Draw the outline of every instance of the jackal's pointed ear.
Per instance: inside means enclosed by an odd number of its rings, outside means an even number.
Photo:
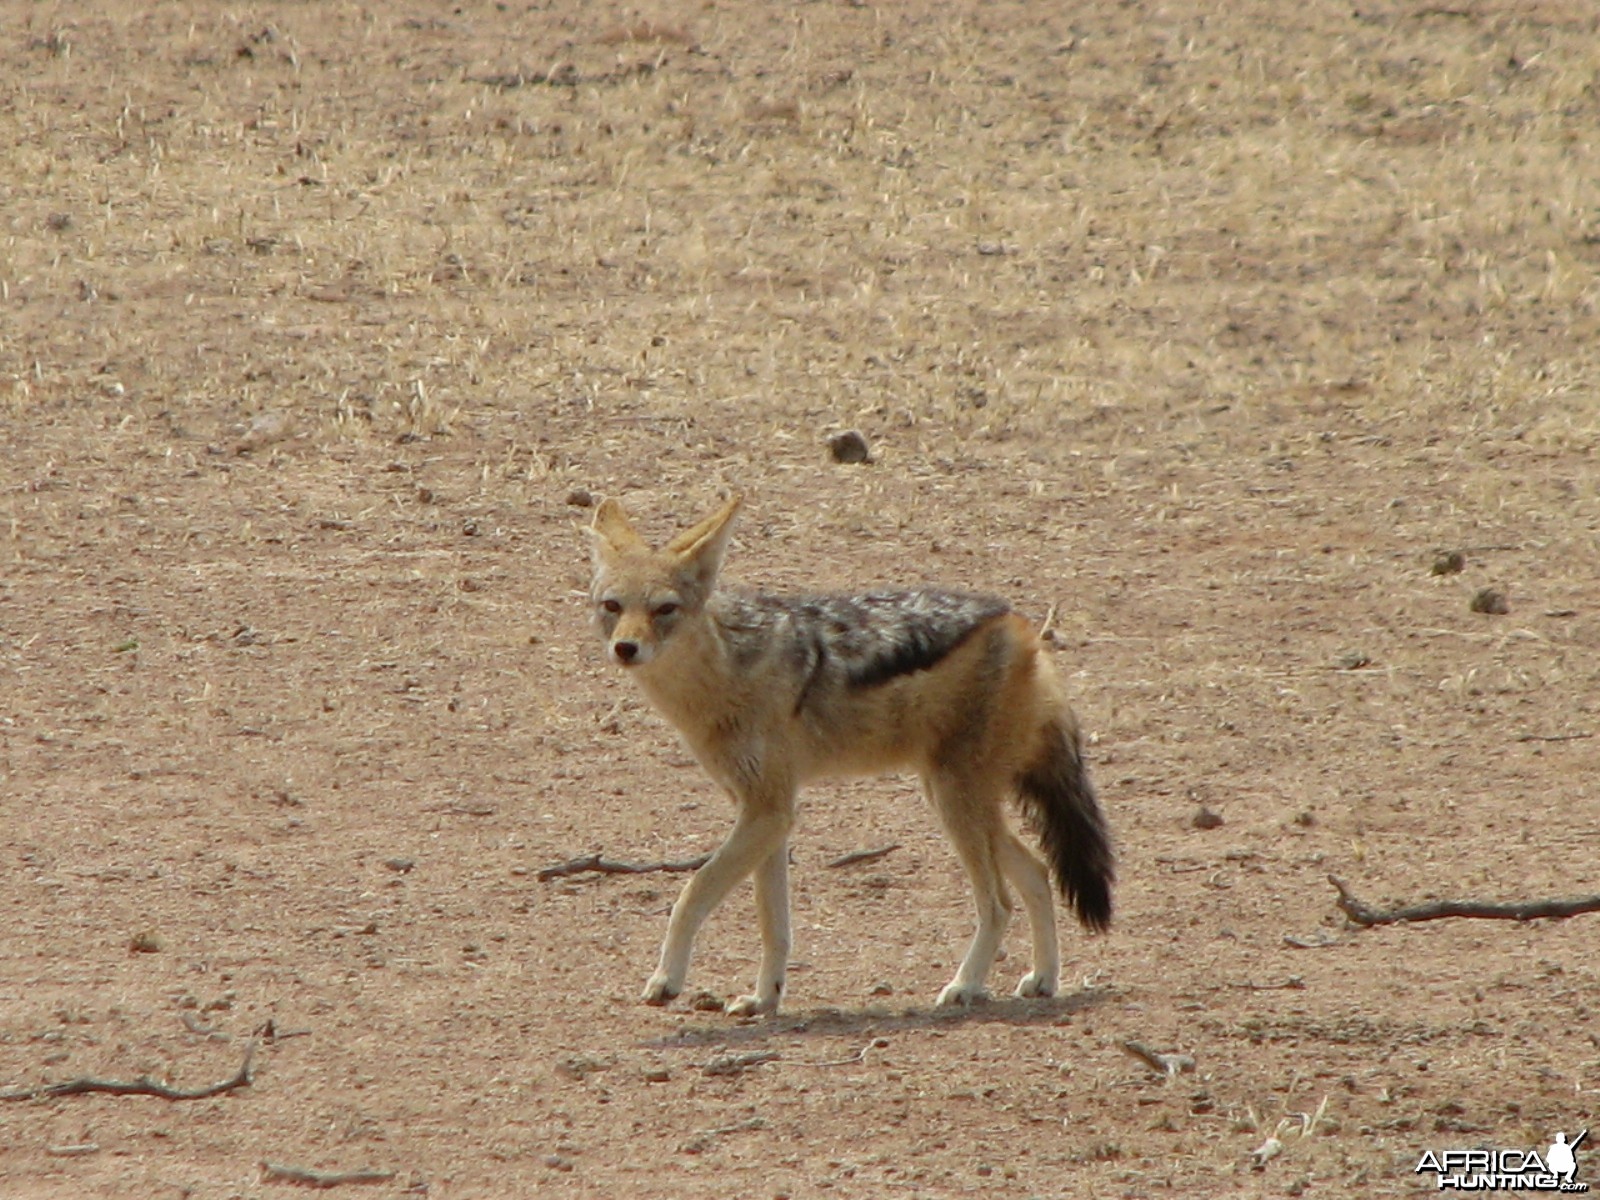
[[[742,497],[736,494],[712,515],[674,537],[665,548],[666,552],[674,556],[686,567],[701,586],[708,587],[719,573],[732,530],[732,521],[742,505]]]
[[[620,503],[614,499],[608,498],[602,501],[596,511],[593,522],[588,531],[593,540],[597,554],[609,550],[615,552],[638,548],[645,544],[631,523]]]

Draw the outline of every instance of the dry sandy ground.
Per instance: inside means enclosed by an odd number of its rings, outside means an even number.
[[[1424,1150],[1538,1147],[1598,1119],[1597,917],[1347,927],[1328,875],[1373,903],[1566,897],[1600,893],[1600,18],[1587,0],[988,4],[131,4],[7,6],[0,34],[0,1196],[263,1198],[295,1192],[260,1164],[393,1174],[353,1195],[904,1196],[1412,1195]],[[797,958],[787,1013],[767,1022],[636,1003],[680,876],[538,878],[538,869],[593,850],[636,862],[690,857],[717,844],[729,811],[662,723],[605,668],[587,626],[583,493],[624,495],[660,535],[737,487],[750,497],[730,571],[762,587],[842,588],[925,581],[1004,592],[1051,629],[1120,846],[1119,918],[1104,939],[1066,930],[1067,994],[947,1015],[930,1008],[971,928],[963,878],[910,780],[867,781],[808,792],[795,852]],[[691,984],[723,997],[749,986],[756,944],[747,889],[706,930]],[[82,1077],[200,1087],[229,1079],[254,1045],[249,1085],[193,1101],[133,1095],[6,1096]],[[1122,1049],[1127,1039],[1192,1056],[1196,1070],[1163,1079]],[[826,436],[862,430],[873,461],[833,464]],[[830,870],[837,855],[893,843],[879,861]],[[996,993],[1022,969],[1018,934]]]

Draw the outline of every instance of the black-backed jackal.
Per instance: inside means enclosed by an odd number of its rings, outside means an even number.
[[[1107,929],[1112,913],[1113,854],[1107,826],[1081,756],[1079,729],[1033,627],[994,597],[930,589],[851,596],[771,596],[716,587],[739,497],[657,550],[643,541],[616,500],[603,501],[593,521],[595,617],[612,661],[630,673],[737,806],[736,824],[725,842],[685,886],[672,911],[658,967],[645,986],[644,1001],[663,1005],[683,990],[696,931],[735,885],[752,874],[763,950],[755,991],[731,1004],[733,1014],[773,1013],[782,998],[791,943],[787,872],[797,790],[810,779],[910,768],[918,772],[975,889],[977,934],[938,1004],[965,1006],[981,996],[1013,905],[1005,881],[1019,892],[1032,930],[1032,968],[1015,989],[1018,996],[1050,996],[1057,990],[1061,968],[1049,874],[1086,928]],[[1012,794],[1038,836],[1049,868],[1009,829],[1002,809]]]

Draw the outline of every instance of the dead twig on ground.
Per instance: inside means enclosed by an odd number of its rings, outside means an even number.
[[[778,1060],[780,1056],[777,1052],[767,1051],[757,1051],[740,1054],[719,1055],[701,1066],[702,1074],[709,1077],[737,1075],[746,1070],[764,1063]]]
[[[652,862],[638,864],[606,859],[599,852],[578,857],[538,871],[536,878],[543,882],[590,872],[602,874],[631,875],[659,872],[680,873],[696,871],[710,859],[710,853],[689,860]]]
[[[1364,927],[1450,918],[1504,919],[1520,921],[1548,918],[1562,918],[1600,910],[1600,894],[1564,900],[1541,900],[1516,903],[1440,900],[1387,910],[1374,908],[1359,900],[1339,878],[1330,874],[1327,879],[1338,891],[1338,907],[1355,923]]]
[[[888,1039],[883,1037],[875,1037],[869,1042],[860,1047],[856,1052],[845,1058],[818,1061],[802,1064],[814,1067],[833,1067],[859,1064],[865,1062],[867,1054],[870,1050],[887,1048],[890,1044]]]
[[[396,1172],[366,1169],[340,1172],[322,1172],[263,1160],[261,1166],[263,1182],[278,1182],[320,1189],[330,1188],[347,1184],[375,1184],[389,1182],[395,1178]]]
[[[274,1020],[270,1018],[253,1031],[253,1036],[270,1046],[279,1041],[295,1038],[312,1036],[312,1029],[299,1029],[281,1030],[277,1028]]]
[[[1135,1040],[1126,1040],[1120,1043],[1120,1048],[1132,1056],[1142,1061],[1154,1071],[1170,1079],[1180,1073],[1195,1071],[1197,1063],[1193,1056],[1182,1053],[1169,1054],[1157,1052]]]
[[[878,860],[900,848],[900,842],[872,849],[858,850],[839,857],[824,864],[829,868],[840,868]]]
[[[726,1135],[734,1133],[758,1130],[765,1128],[767,1123],[765,1118],[754,1117],[726,1126],[716,1127],[703,1131],[704,1135],[713,1137]]]
[[[232,1076],[215,1084],[195,1089],[180,1089],[144,1076],[132,1081],[101,1079],[86,1077],[10,1092],[0,1092],[0,1101],[19,1101],[94,1093],[117,1095],[145,1095],[176,1102],[208,1098],[248,1086],[252,1083],[251,1068],[255,1046],[253,1042],[246,1052],[240,1067]]]
[[[546,71],[531,70],[499,73],[468,77],[470,82],[504,91],[536,86],[575,88],[581,85],[605,85],[621,83],[637,77],[650,75],[659,69],[665,54],[654,60],[645,60],[619,65],[613,70],[600,73],[582,74],[571,62],[562,62]]]
[[[1306,987],[1303,977],[1296,975],[1290,975],[1281,982],[1265,983],[1260,983],[1250,980],[1229,983],[1232,987],[1256,991],[1279,990],[1300,990]]]

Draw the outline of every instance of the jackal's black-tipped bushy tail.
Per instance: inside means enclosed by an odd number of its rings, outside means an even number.
[[[1113,910],[1112,885],[1115,879],[1114,856],[1107,824],[1082,758],[1077,729],[1069,716],[1052,720],[1045,728],[1043,745],[1035,761],[1017,779],[1025,817],[1034,828],[1061,893],[1086,928],[1101,933],[1109,927]]]

